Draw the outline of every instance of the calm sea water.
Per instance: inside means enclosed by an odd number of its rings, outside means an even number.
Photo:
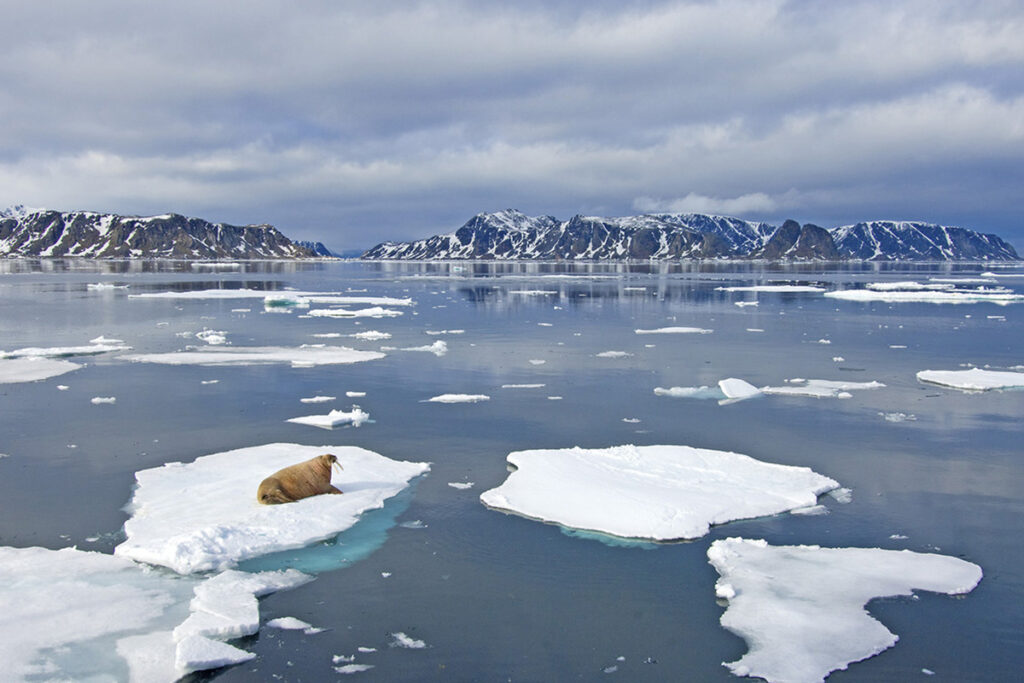
[[[114,354],[76,359],[85,369],[37,383],[0,385],[0,545],[111,551],[119,541],[136,470],[269,442],[361,446],[395,459],[432,462],[430,475],[328,544],[247,563],[248,570],[294,566],[318,574],[311,584],[261,600],[262,619],[291,615],[328,630],[314,635],[268,629],[240,643],[258,659],[192,679],[334,681],[334,654],[376,666],[356,678],[388,681],[737,680],[719,663],[739,658],[746,645],[721,627],[706,550],[713,539],[740,536],[782,544],[903,548],[954,555],[982,565],[986,578],[964,598],[920,593],[920,599],[874,600],[869,610],[901,638],[896,647],[829,678],[836,681],[902,681],[919,679],[965,681],[1014,680],[1024,666],[1024,553],[1019,542],[1024,514],[1023,392],[966,393],[919,384],[915,371],[976,365],[1003,368],[1024,364],[1024,305],[863,304],[830,300],[816,294],[728,293],[715,287],[783,282],[835,287],[875,281],[977,276],[985,267],[936,265],[843,267],[722,265],[246,263],[234,271],[191,267],[185,263],[0,262],[0,349],[81,345],[100,335],[126,340],[137,353],[171,351],[202,342],[177,333],[222,329],[234,346],[339,343],[365,349],[419,346],[445,339],[447,355],[395,350],[382,360],[345,366],[175,367],[126,362]],[[695,542],[656,545],[606,542],[483,508],[477,496],[505,480],[507,453],[528,448],[603,447],[628,443],[688,445],[741,452],[766,461],[808,466],[853,490],[852,503],[824,500],[831,514],[808,517],[786,515],[728,524]],[[206,288],[294,289],[412,297],[417,304],[399,318],[347,320],[302,317],[302,311],[265,312],[261,300],[131,300],[127,294]],[[730,404],[655,396],[654,387],[711,385],[731,375],[761,386],[796,377],[884,382],[884,390],[857,392],[849,400],[771,397]],[[372,423],[327,432],[284,420],[354,403],[370,413]],[[421,402],[440,393],[488,393],[488,403],[445,405]],[[636,335],[633,330],[673,325],[714,329],[705,335]],[[371,329],[392,333],[384,343],[312,336]],[[425,649],[389,648],[394,631],[425,641]],[[305,405],[300,397],[337,395],[335,404]],[[86,285],[102,282],[129,288],[92,291]],[[531,383],[544,388],[503,390],[500,385]],[[425,330],[465,330],[459,335],[429,336]],[[634,354],[623,358],[596,357],[609,349]],[[115,396],[115,405],[92,405],[96,396]],[[1000,283],[1024,292],[1024,278]],[[886,421],[891,413],[913,415],[914,420]],[[757,299],[759,306],[738,308],[734,301]],[[365,398],[345,399],[345,391],[366,391]],[[448,482],[474,482],[466,491]]]

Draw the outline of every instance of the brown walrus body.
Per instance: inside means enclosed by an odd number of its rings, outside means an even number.
[[[277,504],[286,503],[321,494],[342,494],[340,490],[331,485],[332,465],[342,469],[334,454],[324,454],[303,462],[282,469],[263,480],[258,487],[257,499],[260,504]]]

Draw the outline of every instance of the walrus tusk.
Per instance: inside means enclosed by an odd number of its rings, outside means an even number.
[[[339,470],[343,470],[334,454],[324,454],[285,468],[269,476],[260,483],[257,493],[257,501],[262,504],[277,504],[286,503],[321,494],[341,494],[342,491],[331,485],[332,467],[337,466]]]

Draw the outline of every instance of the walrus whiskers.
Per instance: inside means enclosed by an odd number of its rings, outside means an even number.
[[[258,487],[257,499],[260,504],[282,504],[321,494],[341,494],[342,491],[331,485],[332,468],[336,468],[340,471],[344,470],[334,454],[323,454],[306,461],[284,468],[264,479]]]

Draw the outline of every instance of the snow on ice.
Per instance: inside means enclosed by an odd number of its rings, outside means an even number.
[[[170,463],[135,473],[137,485],[129,508],[130,518],[124,525],[126,540],[114,549],[117,555],[168,567],[182,574],[227,568],[242,560],[272,552],[297,548],[328,538],[352,526],[363,512],[382,507],[385,500],[399,493],[412,478],[428,470],[430,464],[395,461],[365,449],[348,446],[305,446],[283,442],[239,449],[201,457],[190,463]],[[333,482],[345,495],[320,495],[281,505],[261,506],[256,499],[257,486],[266,477],[283,468],[325,453],[334,453],[345,470],[334,474]]]
[[[178,365],[206,365],[210,366],[231,365],[253,365],[283,363],[311,366],[334,364],[345,364],[379,359],[385,357],[383,353],[371,351],[363,351],[341,346],[311,346],[304,345],[297,347],[223,347],[215,346],[197,350],[162,353],[128,355],[123,358],[131,361]]]
[[[698,538],[708,533],[710,525],[774,514],[817,504],[817,496],[837,487],[838,483],[805,467],[795,467],[763,462],[742,454],[683,446],[623,446],[601,449],[568,449],[519,451],[508,454],[507,461],[515,469],[503,484],[480,495],[481,501],[488,507],[575,529],[599,532],[621,537],[667,541]]]
[[[491,400],[488,395],[478,394],[461,394],[450,393],[434,396],[425,402],[446,403],[472,403]]]
[[[349,412],[335,409],[324,415],[311,415],[287,419],[288,422],[329,429],[346,424],[351,424],[356,428],[369,419],[369,414],[362,410],[357,406],[353,406]]]
[[[695,327],[689,327],[672,326],[653,329],[635,329],[635,334],[709,334],[714,330]]]
[[[995,371],[973,368],[968,370],[950,371],[940,371],[928,370],[920,371],[916,374],[918,381],[969,391],[981,391],[1016,388],[1024,388],[1024,372]]]
[[[980,566],[949,556],[872,548],[823,548],[816,546],[771,546],[762,540],[731,538],[712,542],[707,557],[720,576],[716,584],[716,596],[729,602],[721,620],[722,626],[746,640],[749,650],[740,660],[724,664],[736,675],[758,677],[777,683],[818,683],[831,672],[874,655],[894,645],[898,638],[865,611],[866,602],[878,597],[909,596],[916,589],[957,595],[970,592],[983,577]]]
[[[70,361],[50,358],[32,357],[24,357],[26,358],[0,359],[0,384],[4,384],[39,381],[62,375],[79,369],[85,366]]]

